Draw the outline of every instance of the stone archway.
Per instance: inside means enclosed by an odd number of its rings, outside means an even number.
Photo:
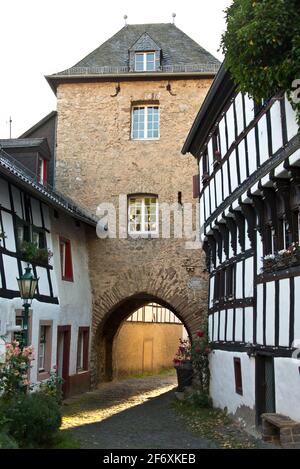
[[[94,388],[98,382],[112,379],[114,374],[113,341],[124,320],[135,310],[151,302],[155,302],[169,309],[182,321],[190,336],[199,328],[202,319],[206,312],[206,275],[202,275],[202,288],[196,291],[192,290],[173,267],[159,269],[147,274],[142,267],[119,276],[113,287],[100,297],[94,300],[93,311],[91,362],[91,384]]]

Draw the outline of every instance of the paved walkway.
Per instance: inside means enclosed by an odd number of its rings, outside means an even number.
[[[65,402],[64,409],[63,429],[69,429],[75,438],[79,440],[82,448],[127,449],[143,448],[148,449],[181,449],[212,448],[217,447],[215,443],[192,432],[188,429],[183,420],[172,408],[171,401],[174,397],[174,389],[176,385],[176,377],[172,374],[138,379],[129,379],[117,382],[106,383],[100,386],[97,391],[90,392],[76,398],[69,399]]]

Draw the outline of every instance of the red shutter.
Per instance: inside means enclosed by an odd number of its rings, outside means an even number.
[[[43,169],[43,184],[46,185],[47,183],[47,162],[48,161],[44,160]]]
[[[71,248],[71,244],[69,240],[67,241],[66,242],[65,264],[65,276],[66,280],[73,281],[73,274],[72,263]]]
[[[200,194],[200,183],[199,174],[193,176],[193,198],[198,198]]]

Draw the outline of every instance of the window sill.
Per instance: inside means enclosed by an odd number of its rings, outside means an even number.
[[[88,373],[90,371],[87,369],[78,369],[76,372],[76,374],[80,375]]]
[[[141,141],[139,142],[148,141],[156,141],[160,140],[160,137],[154,138],[134,138],[132,136],[130,140],[133,141]]]
[[[72,278],[70,278],[62,277],[62,281],[71,282],[69,283],[74,283],[74,279]]]
[[[50,372],[48,371],[38,371],[38,373],[37,377],[38,381],[42,381],[48,379],[50,376]]]

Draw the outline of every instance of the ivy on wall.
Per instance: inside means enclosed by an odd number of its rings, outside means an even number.
[[[258,102],[281,91],[287,92],[290,101],[297,114],[298,123],[300,127],[300,9],[299,0],[234,0],[231,6],[225,10],[227,27],[227,31],[222,35],[221,48],[225,56],[225,66],[230,72],[233,79],[240,91],[247,93]]]

